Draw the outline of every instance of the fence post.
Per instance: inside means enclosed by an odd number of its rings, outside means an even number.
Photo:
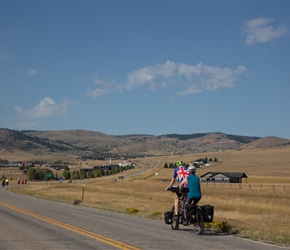
[[[274,184],[272,190],[274,191]]]
[[[82,202],[84,199],[84,186],[86,185],[83,185],[82,192]]]

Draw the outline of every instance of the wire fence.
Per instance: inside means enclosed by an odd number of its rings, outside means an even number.
[[[202,187],[207,188],[205,187],[212,188],[222,188],[237,189],[244,190],[263,191],[272,191],[283,192],[289,194],[290,194],[290,184],[267,184],[239,183],[234,183],[214,182],[201,182]]]

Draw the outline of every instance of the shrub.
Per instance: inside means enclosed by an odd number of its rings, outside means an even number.
[[[130,213],[137,213],[140,211],[135,207],[131,207],[133,208],[127,208],[127,212]]]
[[[227,223],[229,222],[224,221],[220,221],[216,219],[214,219],[212,223],[205,223],[205,227],[208,228],[213,228],[219,232],[228,233],[232,231],[232,227]]]
[[[81,201],[77,199],[73,201],[73,205],[79,205],[77,204],[81,203]]]
[[[149,218],[154,219],[162,219],[163,216],[161,212],[152,212],[149,216]]]
[[[69,170],[65,169],[64,170],[62,176],[67,180],[71,178],[71,174]]]

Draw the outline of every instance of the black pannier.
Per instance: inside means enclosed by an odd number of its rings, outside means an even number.
[[[172,224],[173,220],[173,212],[167,211],[164,213],[165,224]]]
[[[197,215],[196,206],[192,204],[188,204],[185,206],[186,214],[186,220],[190,223],[192,224],[193,223],[197,221]]]
[[[214,211],[214,206],[208,205],[204,205],[201,207],[202,209],[204,220],[206,222],[211,222],[213,221]]]

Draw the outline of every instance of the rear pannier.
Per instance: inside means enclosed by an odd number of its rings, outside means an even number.
[[[191,204],[187,204],[185,207],[186,213],[186,218],[188,222],[192,224],[192,223],[196,222],[197,218],[196,212],[197,213],[195,205]]]
[[[166,211],[164,214],[165,224],[172,224],[173,218],[173,212],[169,211]]]
[[[212,222],[213,221],[214,211],[214,206],[208,205],[204,205],[201,207],[202,209],[204,220],[204,221],[208,223],[208,222]]]

